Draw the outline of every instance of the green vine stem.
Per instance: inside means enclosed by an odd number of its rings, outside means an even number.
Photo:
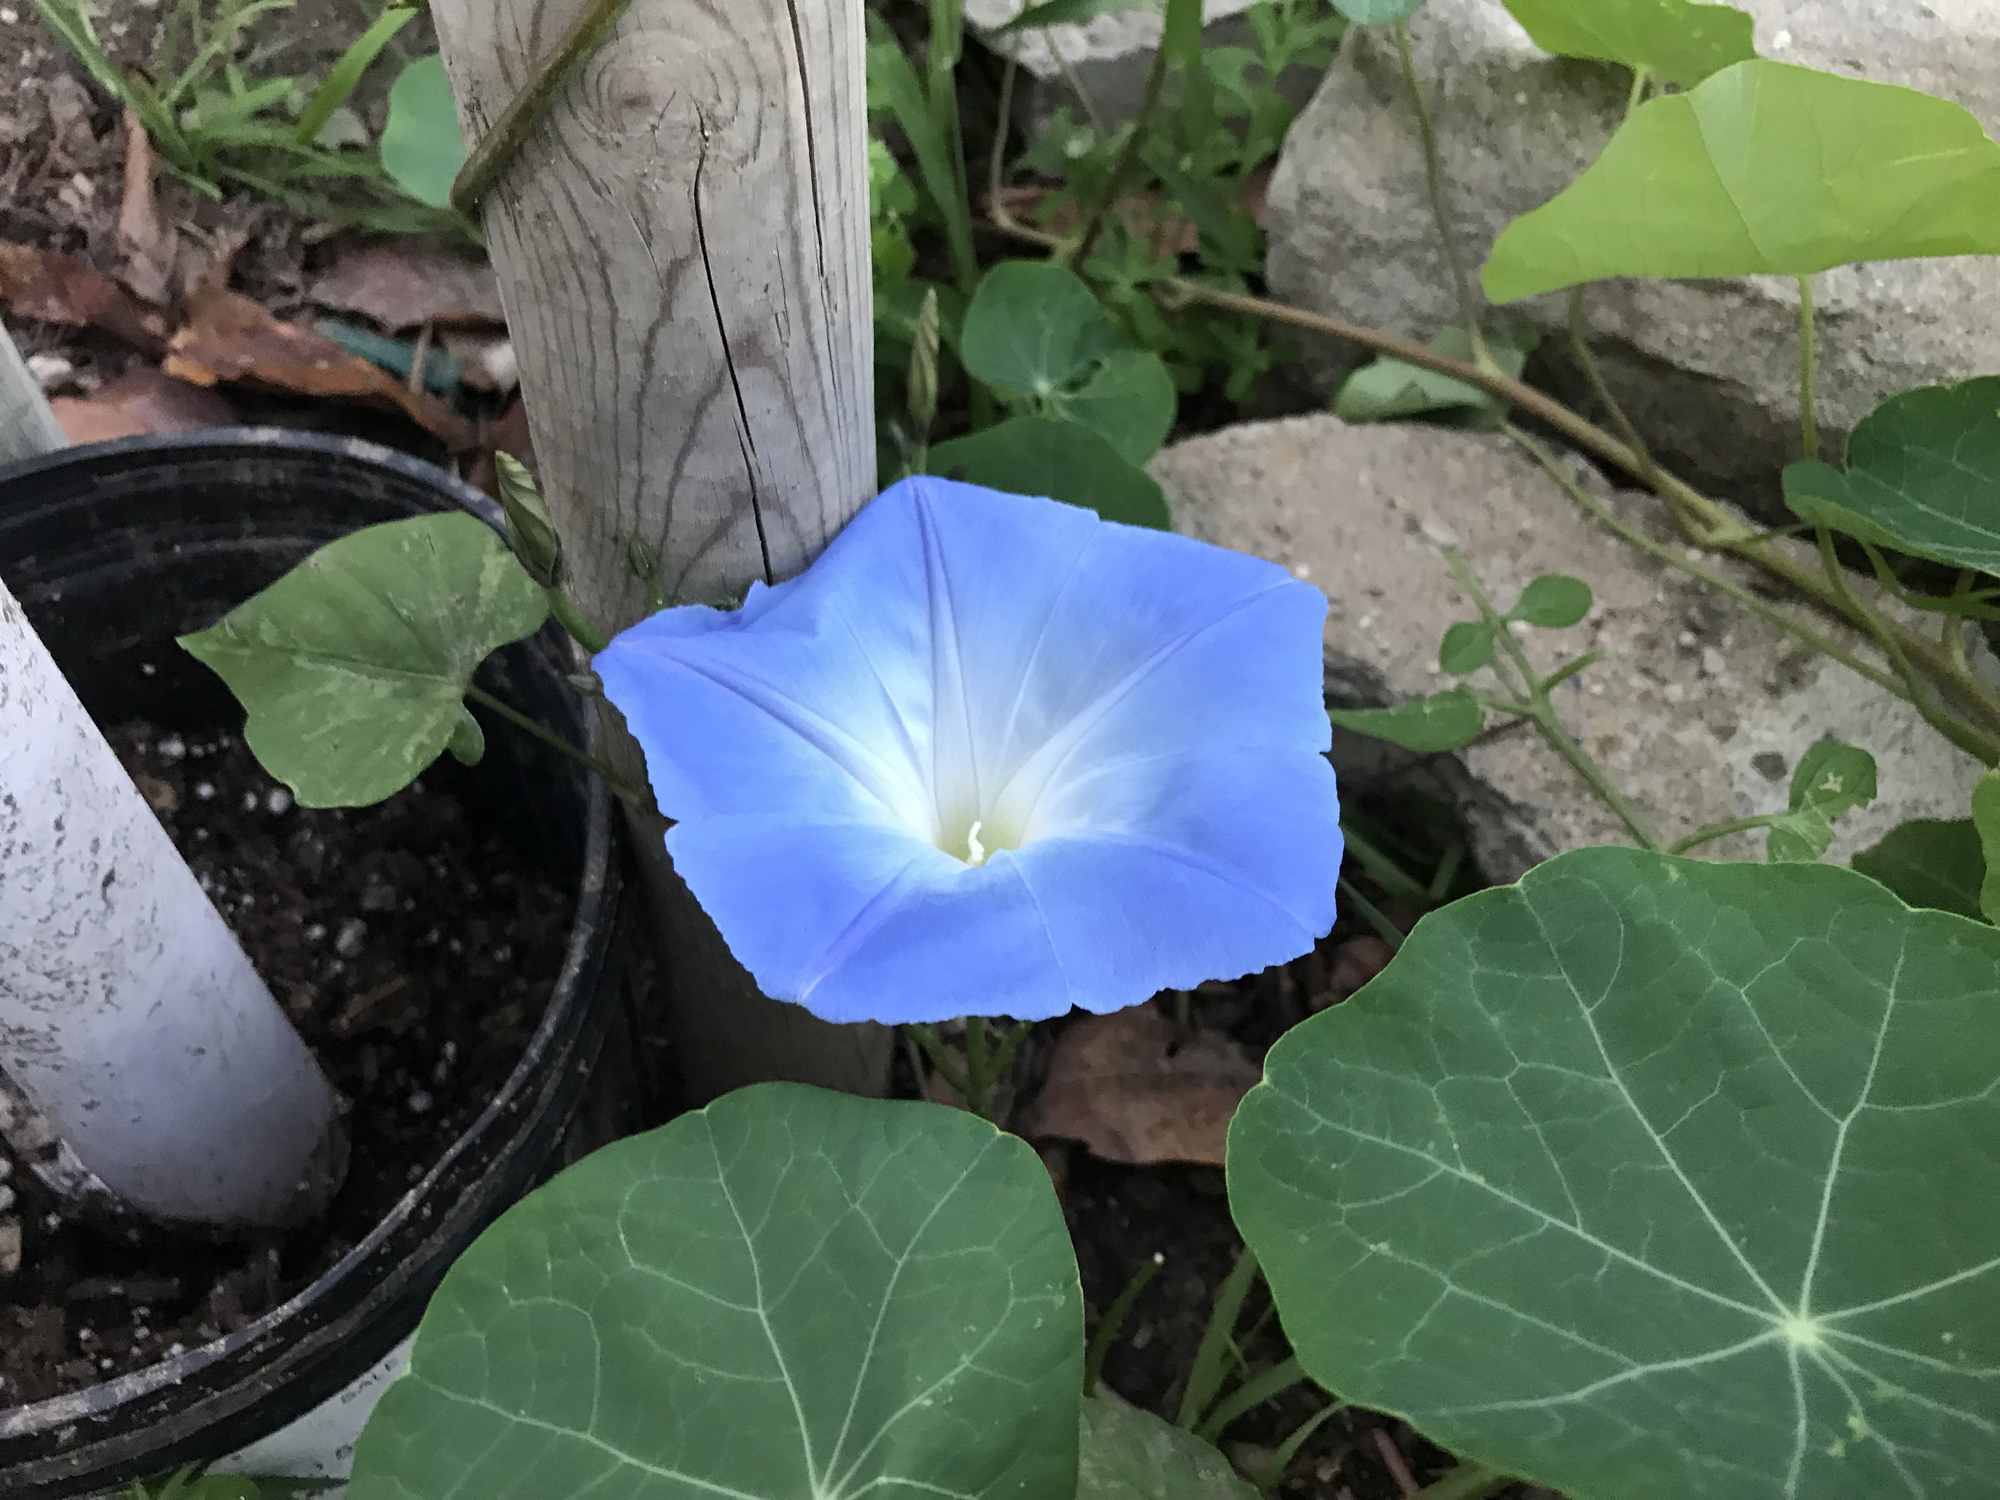
[[[1568,341],[1572,356],[1584,374],[1593,394],[1609,415],[1626,443],[1643,463],[1642,480],[1652,488],[1659,483],[1660,468],[1631,419],[1609,388],[1589,343],[1586,313],[1586,286],[1579,285],[1571,289],[1568,301]]]
[[[630,0],[592,0],[564,32],[548,57],[535,66],[523,90],[514,97],[474,147],[453,182],[448,199],[453,210],[469,218],[475,217],[482,200],[514,158],[528,134],[544,115],[574,66],[606,37]]]
[[[1545,741],[1562,756],[1627,830],[1639,847],[1658,853],[1662,846],[1643,814],[1619,789],[1601,765],[1564,729],[1549,694],[1550,681],[1539,676],[1508,624],[1483,589],[1463,555],[1454,549],[1446,551],[1446,560],[1455,580],[1476,606],[1501,650],[1501,657],[1517,677],[1521,702],[1516,706],[1532,722]]]
[[[1064,258],[1081,275],[1087,276],[1086,265],[1109,216],[1114,212],[1139,161],[1144,139],[1153,126],[1171,66],[1171,50],[1164,36],[1149,65],[1139,110],[1119,151],[1098,202],[1094,205],[1075,246]]]
[[[1442,163],[1434,115],[1417,74],[1404,20],[1394,22],[1393,33],[1402,74],[1409,90],[1418,125],[1426,176],[1427,192],[1441,248],[1451,276],[1475,363],[1485,369],[1496,369],[1484,340],[1477,298],[1460,255],[1451,223],[1448,189]]]
[[[1797,278],[1799,301],[1799,385],[1800,421],[1803,457],[1809,461],[1816,461],[1821,456],[1817,417],[1817,337],[1813,285],[1810,276],[1802,275]]]
[[[1708,843],[1740,833],[1771,827],[1785,820],[1787,813],[1772,813],[1738,818],[1701,828],[1670,845],[1666,851],[1669,855],[1681,855]]]
[[[1533,457],[1577,505],[1622,540],[1660,563],[1721,593],[1806,646],[1834,660],[1880,688],[1908,702],[1911,696],[1901,680],[1764,600],[1737,583],[1655,540],[1620,518],[1600,497],[1594,496],[1561,467],[1554,455],[1536,439],[1516,427],[1506,426],[1502,432]]]
[[[652,812],[655,804],[649,793],[622,779],[612,767],[599,758],[572,744],[537,721],[474,684],[467,687],[465,699],[484,708],[556,752],[599,775],[613,792],[643,811]]]
[[[567,592],[558,584],[545,589],[552,614],[569,635],[591,656],[603,651],[609,643],[608,638],[590,622]]]

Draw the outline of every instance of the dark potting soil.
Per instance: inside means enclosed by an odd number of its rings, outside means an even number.
[[[301,1289],[367,1234],[489,1101],[513,1068],[541,1017],[561,964],[574,898],[468,803],[454,767],[440,766],[407,792],[371,809],[307,811],[264,773],[236,734],[187,735],[135,722],[114,730],[108,738],[344,1098],[352,1151],[348,1181],[322,1222],[257,1244],[218,1245],[73,1221],[0,1147],[0,1252],[18,1224],[21,1265],[10,1277],[0,1257],[0,1405],[25,1404],[128,1372],[238,1328]]]

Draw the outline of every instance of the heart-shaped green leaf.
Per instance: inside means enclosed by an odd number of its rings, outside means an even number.
[[[1558,197],[1510,223],[1495,244],[1482,274],[1488,295],[1502,303],[1608,277],[1708,278],[1770,273],[1802,276],[1850,262],[2000,252],[2000,219],[1990,207],[2000,196],[2000,149],[1973,116],[1953,103],[1912,90],[1756,59],[1726,68],[1689,92],[1656,99],[1633,111],[1592,166]]]
[[[1450,415],[1459,426],[1494,428],[1503,420],[1507,407],[1498,397],[1452,377],[1384,355],[1359,368],[1343,383],[1335,398],[1334,415],[1353,423],[1399,420],[1417,416]],[[1485,338],[1488,354],[1505,374],[1518,378],[1533,347],[1533,338],[1510,338],[1490,329]],[[1451,324],[1429,342],[1428,348],[1453,359],[1468,360],[1474,357],[1467,329]]]
[[[1256,1500],[1257,1491],[1235,1473],[1226,1459],[1212,1445],[1153,1414],[1113,1396],[1099,1395],[1082,1401],[1081,1458],[1075,1500]]]
[[[1045,417],[1021,417],[929,449],[928,472],[1019,494],[1048,497],[1093,509],[1106,519],[1163,530],[1172,528],[1164,491],[1150,475],[1128,462],[1098,433],[1077,424]]]
[[[1546,574],[1533,579],[1524,589],[1509,617],[1542,628],[1568,628],[1585,619],[1593,602],[1592,589],[1582,580],[1565,574]]]
[[[630,1500],[889,1500],[947,1497],[1039,1500],[1072,1494],[1077,1478],[1082,1304],[1074,1253],[1046,1170],[1029,1146],[965,1112],[921,1103],[872,1101],[780,1083],[744,1089],[662,1128],[603,1148],[509,1210],[447,1274],[415,1337],[410,1373],[391,1388],[367,1425],[356,1454],[353,1500],[541,1500],[598,1495]]]
[[[547,596],[521,569],[502,537],[471,515],[447,513],[372,526],[329,544],[207,630],[179,638],[182,646],[222,676],[248,713],[246,741],[262,765],[309,807],[363,806],[381,801],[406,787],[448,747],[473,760],[484,741],[463,700],[477,668],[494,649],[534,634],[548,617]]]
[[[1912,911],[1873,881],[1828,865],[1710,864],[1600,847],[1573,852],[1423,919],[1381,977],[1280,1040],[1231,1127],[1228,1169],[1232,1207],[1307,1372],[1351,1402],[1400,1413],[1449,1450],[1585,1500],[1708,1495],[1750,1500],[1980,1494],[2000,1463],[2000,1023],[2000,931],[1941,912]]]
[[[1767,842],[1768,857],[1774,861],[1816,861],[1825,854],[1832,841],[1834,820],[1843,814],[1874,802],[1877,792],[1877,769],[1874,757],[1865,750],[1831,739],[1823,739],[1809,748],[1799,761],[1790,784],[1788,814],[1770,829]]]
[[[1919,388],[1889,398],[1858,425],[1850,438],[1845,471],[1819,462],[1797,462],[1784,471],[1786,504],[1802,518],[1875,544],[1966,568],[2000,573],[2000,376],[1987,376],[1952,385]]]
[[[1985,874],[1985,861],[1977,828],[1970,819],[1956,820],[1913,820],[1899,825],[1872,847],[1856,854],[1851,862],[1854,869],[1883,884],[1910,905],[1946,911],[1981,920],[1979,897]]]
[[[1156,452],[1171,428],[1178,400],[1172,378],[1157,354],[1135,347],[1117,327],[1087,285],[1071,270],[1049,262],[1012,261],[996,265],[984,276],[965,314],[961,338],[961,355],[968,373],[997,392],[1041,415],[1072,420],[1102,435],[1128,463],[1142,464]]]
[[[430,54],[416,58],[406,65],[389,91],[388,114],[379,147],[383,170],[411,197],[434,208],[448,208],[452,184],[464,163],[466,154],[449,83],[440,55]]]
[[[1649,70],[1668,81],[1690,88],[1723,68],[1756,56],[1752,16],[1731,6],[1693,3],[1689,0],[1505,0],[1506,6],[1538,46],[1557,55],[1606,61]]]
[[[1423,754],[1459,749],[1475,740],[1484,729],[1485,713],[1476,698],[1465,689],[1453,689],[1384,709],[1329,709],[1329,717],[1335,725]]]

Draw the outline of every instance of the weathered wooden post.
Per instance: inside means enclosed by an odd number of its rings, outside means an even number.
[[[572,591],[597,627],[613,632],[648,614],[657,600],[719,603],[803,569],[874,489],[874,454],[863,0],[634,0],[565,81],[480,205],[517,349],[543,488],[564,544]],[[885,1078],[889,1036],[877,1027],[828,1027],[798,1008],[762,999],[670,870],[657,825],[636,830],[670,974],[667,989],[686,1082],[703,1098],[755,1079],[786,1078],[877,1093]],[[431,8],[468,141],[479,142],[587,8],[589,0],[432,0]],[[618,725],[619,759],[635,768],[639,754]]]

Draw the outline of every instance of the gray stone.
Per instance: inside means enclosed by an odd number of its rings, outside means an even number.
[[[1138,114],[1145,79],[1162,33],[1162,15],[1158,5],[1113,11],[1085,22],[1031,29],[1002,38],[995,32],[1037,0],[965,0],[966,26],[1004,56],[1016,58],[1030,85],[1021,115],[1033,126],[1065,103],[1081,111],[1085,102],[1108,126],[1123,123]],[[1204,46],[1245,45],[1251,34],[1243,17],[1259,0],[1205,0]],[[1314,80],[1289,77],[1286,86],[1302,104]]]
[[[1317,96],[1293,128],[1268,195],[1269,278],[1277,296],[1370,325],[1428,338],[1458,315],[1426,195],[1422,157],[1408,92],[1387,34],[1355,27]],[[1737,492],[1768,516],[1779,468],[1798,451],[1797,292],[1787,278],[1739,281],[1602,283],[1589,291],[1589,318],[1609,382],[1653,447],[1691,477]],[[1612,65],[1551,58],[1538,50],[1497,0],[1434,0],[1410,22],[1417,71],[1436,101],[1457,245],[1474,274],[1504,224],[1560,192],[1597,154],[1623,112],[1630,73]],[[1966,258],[1844,267],[1816,278],[1821,334],[1821,426],[1835,442],[1880,400],[1904,388],[2000,370],[2000,326],[1966,311],[2000,302],[2000,259]],[[2000,31],[2000,0],[1915,4],[1902,0],[1737,0],[1756,17],[1759,52],[1774,58],[1930,91],[1966,106],[1990,127],[2000,123],[2000,74],[1990,42]],[[1567,299],[1558,294],[1505,309],[1546,331],[1563,325]],[[1328,383],[1366,356],[1319,341],[1307,354]],[[1556,339],[1543,345],[1550,374],[1565,397],[1582,398],[1582,383]]]
[[[1596,593],[1591,615],[1573,630],[1522,630],[1520,641],[1541,672],[1589,649],[1603,652],[1602,662],[1555,691],[1565,725],[1669,841],[1705,825],[1784,808],[1792,769],[1812,743],[1829,733],[1868,749],[1878,760],[1881,797],[1840,821],[1831,857],[1842,860],[1909,817],[1964,817],[1981,767],[1926,727],[1912,708],[1587,520],[1537,463],[1501,439],[1419,426],[1350,426],[1330,416],[1241,425],[1177,445],[1154,461],[1183,532],[1277,561],[1328,593],[1327,692],[1337,706],[1385,705],[1449,687],[1437,664],[1438,641],[1449,622],[1476,616],[1448,573],[1443,550],[1454,545],[1468,556],[1485,589],[1505,609],[1535,575],[1560,571],[1585,579]],[[1337,732],[1335,758],[1350,799],[1391,796],[1413,785],[1453,804],[1484,873],[1508,881],[1542,859],[1576,846],[1628,841],[1620,824],[1532,729],[1522,725],[1449,756],[1415,757],[1351,733]],[[1609,493],[1589,470],[1578,474],[1629,522],[1667,541],[1659,504],[1639,493]],[[1761,858],[1761,842],[1743,836],[1708,847],[1715,856]],[[1841,627],[1813,622],[1851,645]]]

